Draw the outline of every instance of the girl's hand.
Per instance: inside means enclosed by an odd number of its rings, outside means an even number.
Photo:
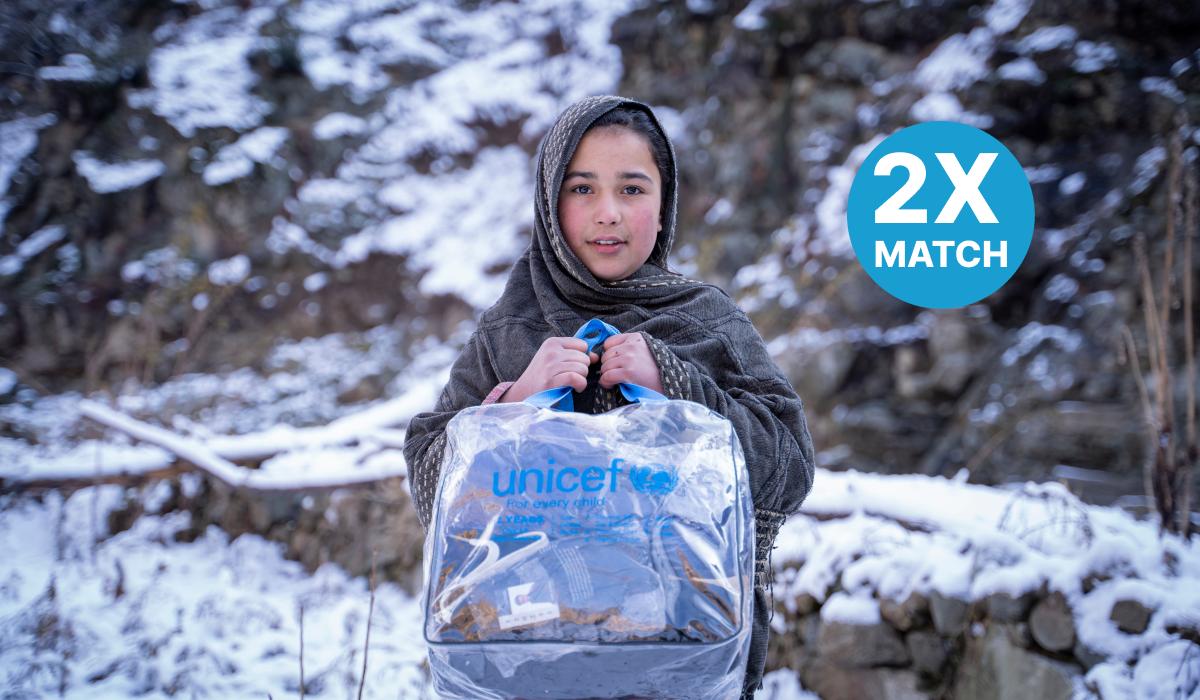
[[[660,371],[643,336],[638,332],[611,336],[605,341],[601,364],[600,386],[610,389],[620,383],[634,383],[661,393],[662,389]]]
[[[503,403],[522,401],[528,397],[546,389],[569,386],[579,393],[586,388],[589,365],[599,359],[597,354],[587,352],[587,343],[580,339],[572,337],[551,337],[544,341],[519,379],[498,400]]]

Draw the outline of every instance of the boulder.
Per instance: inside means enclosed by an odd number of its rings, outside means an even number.
[[[1146,630],[1153,611],[1137,600],[1129,599],[1120,599],[1114,604],[1110,614],[1110,618],[1122,632],[1129,634],[1141,634]]]
[[[794,600],[797,617],[802,617],[810,614],[819,608],[819,603],[814,596],[806,592],[798,595]]]
[[[882,666],[906,666],[910,660],[905,644],[897,632],[883,622],[867,625],[828,621],[821,624],[817,646],[818,654],[823,658],[836,660],[840,665],[863,668]]]
[[[1003,626],[1008,635],[1011,642],[1016,645],[1023,648],[1031,648],[1033,645],[1033,639],[1029,624],[1025,622],[1018,622],[1014,623],[1005,623]]]
[[[1075,632],[1073,615],[1065,598],[1061,593],[1056,592],[1039,601],[1034,607],[1029,620],[1029,624],[1033,639],[1044,649],[1055,652],[1064,652],[1073,648],[1075,641]]]
[[[1017,596],[1002,592],[993,594],[987,598],[988,617],[998,622],[1018,622],[1025,619],[1036,598],[1033,593],[1027,593]]]
[[[930,695],[920,689],[918,676],[914,671],[894,669],[853,669],[842,667],[825,658],[818,658],[801,669],[801,677],[804,687],[814,692],[824,700],[929,700]]]
[[[940,635],[951,637],[959,636],[965,629],[968,618],[968,602],[944,595],[936,591],[929,598],[930,610],[934,626]]]
[[[951,697],[979,700],[1026,700],[1034,697],[1040,700],[1066,700],[1073,697],[1074,687],[1080,676],[1080,669],[1073,664],[1055,660],[1014,645],[1005,630],[993,625],[982,636],[968,638]]]
[[[819,614],[811,614],[800,619],[796,626],[796,630],[802,645],[813,647],[817,645],[822,625]]]
[[[925,625],[929,618],[929,600],[920,593],[911,592],[903,602],[899,602],[888,599],[880,599],[880,612],[882,617],[898,631],[905,632]]]
[[[932,631],[926,630],[918,630],[909,633],[904,640],[912,661],[913,668],[919,672],[931,676],[936,676],[940,675],[952,648],[951,642]]]

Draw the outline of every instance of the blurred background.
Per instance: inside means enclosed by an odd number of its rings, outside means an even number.
[[[131,527],[142,513],[185,511],[192,517],[179,539],[196,538],[213,523],[231,536],[250,531],[284,544],[288,556],[311,569],[328,560],[364,576],[376,549],[381,575],[417,589],[420,531],[408,506],[400,444],[408,415],[430,408],[476,316],[494,300],[532,228],[533,157],[540,138],[562,109],[586,94],[616,93],[651,103],[676,144],[681,178],[679,232],[672,265],[723,287],[747,310],[802,398],[822,469],[947,476],[995,486],[1060,480],[1087,502],[1146,512],[1147,469],[1168,440],[1180,493],[1188,479],[1187,433],[1196,310],[1184,297],[1200,266],[1184,243],[1196,237],[1196,162],[1200,133],[1200,3],[1179,1],[881,0],[874,2],[430,2],[411,0],[5,1],[0,15],[0,480],[10,508],[19,494],[63,496],[94,482],[118,486],[103,524],[110,534]],[[901,127],[929,120],[955,120],[981,127],[1004,143],[1025,167],[1037,203],[1033,247],[1013,279],[991,297],[963,309],[930,312],[899,302],[876,287],[854,257],[845,228],[845,203],[856,167],[880,140]],[[270,495],[251,497],[207,477],[187,481],[206,458],[149,444],[115,416],[127,416],[262,474]]]

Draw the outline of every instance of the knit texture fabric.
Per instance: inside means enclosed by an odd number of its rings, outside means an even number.
[[[429,526],[445,444],[444,427],[460,409],[479,405],[500,383],[518,380],[545,338],[571,336],[588,318],[600,318],[624,332],[644,334],[661,374],[665,396],[701,403],[731,421],[744,451],[755,512],[760,556],[769,556],[775,534],[786,516],[797,511],[813,485],[814,453],[800,398],[770,357],[759,333],[727,294],[718,287],[670,272],[666,261],[675,237],[679,175],[669,138],[648,106],[619,96],[586,97],[565,110],[543,139],[537,153],[534,230],[529,247],[513,266],[501,298],[484,313],[451,370],[451,376],[433,411],[416,415],[409,424],[404,450],[409,470],[410,488],[422,525]],[[628,278],[611,282],[598,280],[568,247],[556,210],[565,171],[585,131],[598,117],[619,106],[644,111],[669,144],[669,166],[663,174],[662,228],[648,262]],[[746,677],[749,690],[759,687],[769,630],[769,563],[756,564],[755,617],[751,657]],[[599,414],[625,403],[619,392],[598,387],[598,364],[593,364],[586,390],[574,396],[576,411]]]

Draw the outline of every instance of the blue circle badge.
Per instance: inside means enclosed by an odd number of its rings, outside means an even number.
[[[885,139],[870,154],[856,173],[850,190],[846,222],[854,252],[872,279],[888,293],[913,305],[930,308],[958,308],[981,300],[1001,287],[1021,264],[1031,243],[1034,219],[1032,190],[1020,164],[1005,146],[983,130],[953,122],[928,122],[905,128]]]

